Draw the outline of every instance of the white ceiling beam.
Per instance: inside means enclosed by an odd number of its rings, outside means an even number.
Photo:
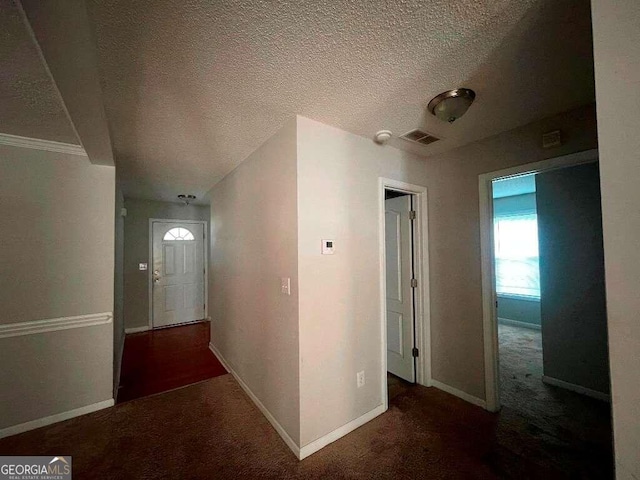
[[[26,26],[38,50],[44,65],[50,76],[58,92],[64,109],[83,147],[92,163],[102,165],[115,165],[107,121],[98,74],[96,46],[91,32],[84,0],[60,0],[43,2],[39,0],[16,0]]]

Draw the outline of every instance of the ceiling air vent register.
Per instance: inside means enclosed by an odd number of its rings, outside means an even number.
[[[400,137],[406,140],[424,145],[428,145],[436,141],[440,140],[440,139],[424,131],[417,129],[412,130],[406,133]]]

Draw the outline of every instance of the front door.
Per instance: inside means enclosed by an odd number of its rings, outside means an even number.
[[[387,369],[391,373],[410,382],[415,382],[415,369],[413,353],[414,339],[413,311],[414,313],[412,281],[412,228],[410,215],[411,209],[411,195],[404,195],[385,200],[385,239],[386,271]]]
[[[152,323],[154,328],[180,324],[204,319],[205,312],[204,299],[204,231],[203,224],[194,223],[154,221],[152,225],[153,244],[152,285],[153,292]]]

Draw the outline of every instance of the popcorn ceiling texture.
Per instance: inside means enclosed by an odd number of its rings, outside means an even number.
[[[119,177],[126,196],[172,200],[180,192],[202,195],[269,137],[292,115],[302,115],[370,138],[379,129],[391,129],[397,136],[417,126],[445,139],[426,148],[395,139],[390,144],[427,156],[594,101],[590,9],[589,0],[389,0],[212,1],[198,0],[86,0],[98,48],[100,78]],[[431,98],[442,91],[461,86],[475,89],[478,99],[465,116],[452,125],[438,121],[424,109]]]
[[[75,144],[79,142],[62,106],[57,93],[19,14],[19,10],[11,0],[0,0],[0,132],[10,134]]]

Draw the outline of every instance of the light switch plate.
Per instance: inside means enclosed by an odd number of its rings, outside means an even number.
[[[148,270],[148,264],[146,263],[139,263],[139,269],[140,271],[144,271]]]
[[[334,255],[335,241],[331,239],[323,239],[322,242],[322,255]]]
[[[290,279],[289,277],[281,277],[281,293],[288,295],[290,295],[291,294]]]

